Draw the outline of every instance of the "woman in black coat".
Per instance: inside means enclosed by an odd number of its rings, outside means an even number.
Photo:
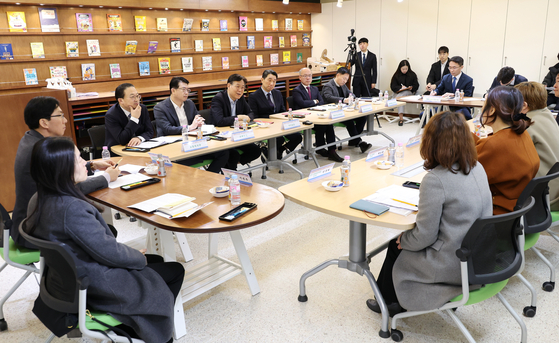
[[[396,100],[398,98],[415,94],[419,87],[418,79],[416,74],[412,70],[408,60],[402,60],[399,64],[397,70],[393,76],[391,80],[390,86],[395,95]],[[398,109],[399,119],[398,125],[401,126],[403,125],[403,116],[404,106],[400,106]]]

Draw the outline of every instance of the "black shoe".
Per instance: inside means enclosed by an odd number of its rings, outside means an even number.
[[[372,144],[368,143],[364,141],[363,141],[359,144],[360,150],[361,148],[361,153],[365,153],[366,151],[372,147]]]
[[[277,159],[280,160],[281,160],[283,156],[283,152],[286,150],[284,146],[280,146],[279,148],[278,146],[277,153]]]
[[[329,155],[328,151],[325,149],[318,149],[320,150],[316,150],[316,153],[322,156],[323,157],[328,157]]]
[[[328,153],[328,159],[337,162],[342,162],[345,160],[337,154],[336,150],[330,150]]]
[[[353,142],[348,142],[348,146],[351,147],[358,147],[362,142],[363,141],[355,143]]]
[[[399,120],[398,125],[399,126],[403,126],[404,123],[403,120]]]
[[[388,304],[387,306],[390,318],[397,314],[402,312],[406,312],[406,310],[401,307],[398,302],[393,302],[395,303]],[[366,302],[368,308],[372,310],[373,312],[378,313],[380,314],[381,312],[380,306],[375,299],[368,299]]]

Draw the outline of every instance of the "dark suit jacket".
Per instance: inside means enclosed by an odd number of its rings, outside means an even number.
[[[473,79],[464,73],[463,72],[456,86],[457,89],[464,90],[464,96],[469,97],[473,96]],[[443,95],[446,93],[454,93],[452,85],[452,75],[447,73],[443,78],[436,90],[437,95]]]
[[[367,81],[367,86],[368,84],[369,88],[372,83],[377,83],[377,59],[375,54],[369,51],[368,52],[367,57],[364,65],[362,66],[363,72]],[[355,66],[355,70],[353,80],[354,85],[357,79],[362,80],[362,75],[360,66],[362,63],[362,54],[360,51],[356,53],[355,57],[352,61],[352,65]]]
[[[344,97],[340,97],[338,89],[334,79],[331,79],[328,83],[323,86],[322,91],[322,96],[326,104],[327,103],[333,103],[337,104],[341,99],[342,103],[344,99],[348,97],[350,92],[348,88],[345,84],[341,86]]]
[[[441,73],[441,62],[440,60],[432,64],[429,74],[427,78],[427,83],[439,85],[442,79],[442,77],[450,73],[449,68],[448,70],[449,64],[449,60],[447,60],[444,70],[444,72],[442,76]]]
[[[105,116],[105,145],[109,147],[116,145],[126,145],[134,137],[142,136],[146,140],[151,139],[154,135],[153,129],[146,105],[141,104],[141,115],[137,124],[133,121],[129,120],[127,116],[118,103],[117,103],[108,110]]]
[[[284,99],[280,91],[276,89],[271,90],[271,95],[273,99],[274,104],[273,108],[269,103],[262,88],[258,88],[255,92],[251,93],[248,100],[248,104],[254,113],[256,117],[261,118],[268,118],[272,114],[286,112],[285,103]]]
[[[155,105],[154,110],[154,116],[156,121],[157,133],[158,136],[174,135],[178,135],[182,134],[182,127],[174,106],[170,98],[168,98]],[[199,113],[195,105],[192,100],[188,99],[182,104],[189,124],[193,123],[194,117]]]
[[[527,82],[528,80],[524,76],[517,74],[515,74],[514,79],[514,85],[516,85],[522,82]],[[500,83],[497,79],[497,77],[495,77],[489,89],[490,90],[497,87],[501,85]]]
[[[324,103],[323,99],[317,87],[311,85],[311,98],[309,98],[309,95],[305,88],[302,84],[300,84],[293,89],[293,102],[294,106],[293,110],[295,110],[303,108],[312,107],[316,105],[323,105]],[[318,104],[315,104],[314,99],[318,99]]]
[[[211,105],[211,113],[213,120],[214,125],[219,127],[228,126],[233,126],[235,117],[231,113],[231,109],[230,100],[226,89],[217,93],[212,100]],[[253,112],[243,96],[237,100],[236,105],[236,115],[244,114],[249,116],[252,121],[255,117]]]

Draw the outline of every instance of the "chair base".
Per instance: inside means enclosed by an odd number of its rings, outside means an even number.
[[[3,331],[4,331],[8,330],[8,326],[6,320],[2,318],[1,320],[0,318],[0,332]]]

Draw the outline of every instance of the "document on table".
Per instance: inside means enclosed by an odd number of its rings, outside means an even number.
[[[412,95],[414,96],[409,96],[403,97],[397,100],[407,100],[414,101],[418,101],[423,97],[420,95]]]
[[[121,171],[127,172],[131,174],[136,174],[141,170],[145,168],[145,166],[129,164],[124,164],[126,165],[119,165],[118,167],[120,170]]]
[[[485,101],[485,99],[483,98],[471,97],[473,98],[464,98],[463,101]]]
[[[168,193],[139,203],[136,203],[127,207],[138,209],[142,211],[150,213],[154,212],[156,214],[169,219],[188,217],[197,211],[212,203],[210,202],[198,205],[192,201],[196,199],[195,198],[180,194],[172,193]]]
[[[418,210],[419,194],[419,190],[396,185],[393,185],[380,189],[375,193],[362,199],[364,200],[379,204],[385,205],[390,207],[390,211],[399,214],[405,215]]]
[[[201,128],[202,132],[203,135],[207,135],[216,133],[218,131],[215,127],[214,125],[209,125],[203,124]],[[197,135],[197,131],[195,130],[188,132],[189,137],[190,136],[195,136]]]
[[[146,175],[136,173],[136,174],[121,175],[116,180],[109,183],[108,187],[112,189],[117,188],[121,186],[126,185],[137,182],[143,181],[149,179],[151,179],[151,177]]]
[[[182,137],[174,136],[161,136],[163,137],[158,137],[147,140],[143,142],[136,147],[140,148],[144,148],[149,149],[168,144],[176,142],[182,140]]]

